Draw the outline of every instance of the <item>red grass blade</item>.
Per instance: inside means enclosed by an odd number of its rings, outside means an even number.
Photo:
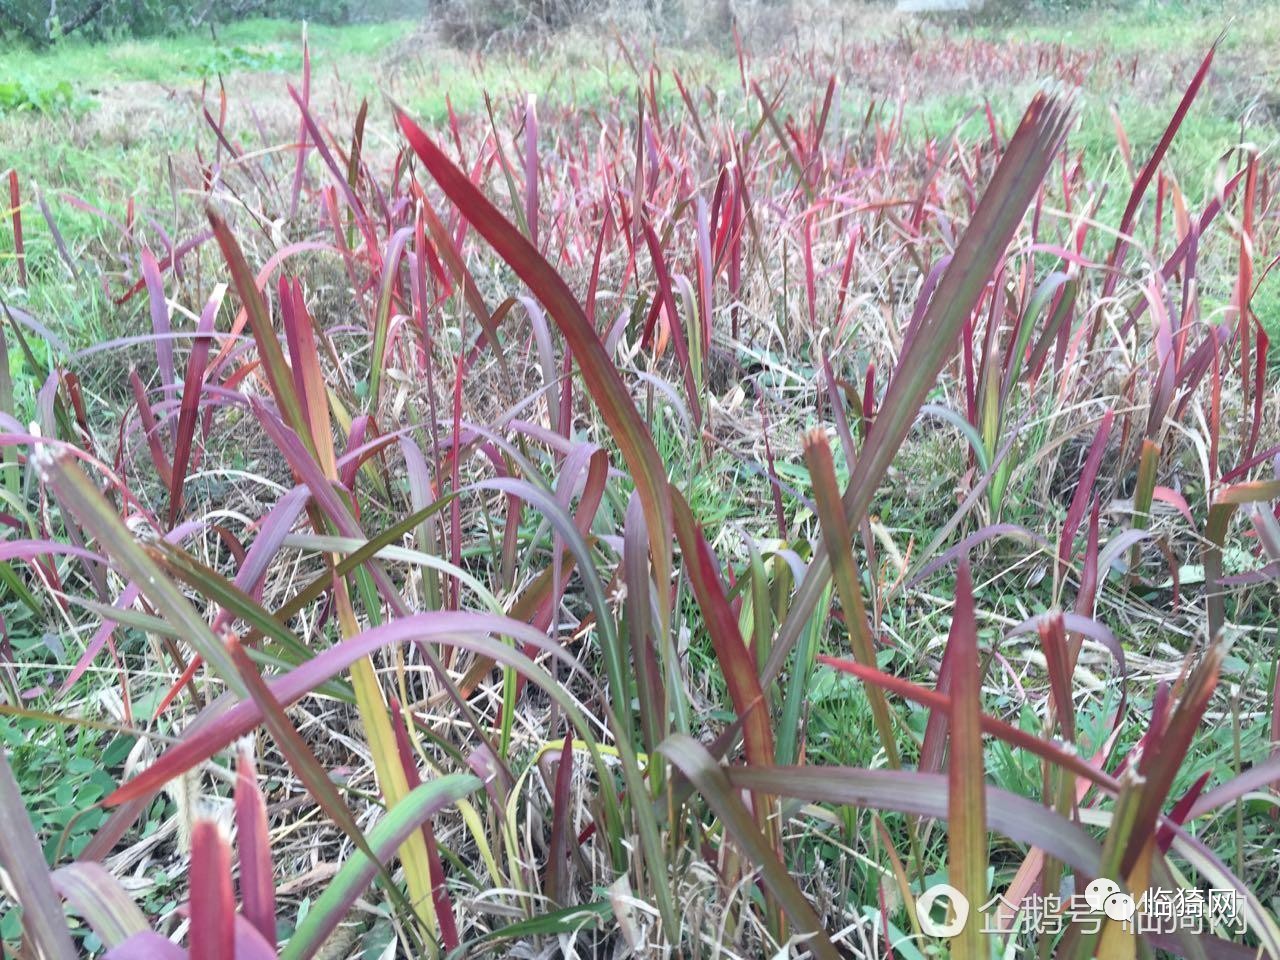
[[[382,284],[373,322],[373,344],[370,359],[370,379],[368,399],[368,411],[373,412],[379,410],[382,373],[386,360],[386,347],[394,296],[398,285],[400,265],[408,242],[413,234],[413,227],[404,227],[394,234],[388,244],[382,263]]]
[[[1222,643],[1215,641],[1187,680],[1185,689],[1167,723],[1144,747],[1138,766],[1143,785],[1121,866],[1122,871],[1126,877],[1142,857],[1147,856],[1164,805],[1175,778],[1186,762],[1193,738],[1216,687],[1226,649]]]
[[[301,283],[295,281],[291,288],[287,282],[280,283],[282,314],[298,396],[308,422],[318,462],[329,477],[337,472],[333,440],[328,390],[320,363],[313,320],[305,302]]]
[[[983,731],[1013,746],[1024,749],[1077,775],[1112,793],[1118,792],[1119,784],[1113,777],[1086,761],[1073,751],[1063,749],[1050,742],[983,713],[979,720]],[[948,695],[925,688],[877,670],[869,670],[856,662],[820,656],[818,660],[826,665],[858,677],[866,682],[875,684],[890,692],[926,706],[935,711],[952,712],[952,698]]]
[[[151,931],[145,931],[133,935],[129,939],[104,954],[104,960],[189,960],[188,952],[161,935]]]
[[[1191,81],[1154,151],[1135,182],[1117,230],[1118,237],[1108,260],[1108,269],[1105,273],[1101,298],[1105,300],[1111,296],[1120,277],[1120,271],[1129,246],[1128,240],[1138,208],[1176,133],[1182,124],[1206,76],[1221,38],[1221,35],[1210,48]]]
[[[414,192],[419,202],[421,212],[435,249],[444,260],[456,282],[462,285],[464,299],[483,332],[483,337],[477,341],[477,346],[488,343],[499,364],[505,380],[510,383],[510,375],[503,350],[497,335],[497,326],[494,316],[490,314],[483,297],[454,240],[416,180],[413,185]]]
[[[956,598],[948,645],[953,648],[951,689],[950,752],[948,763],[948,876],[952,884],[973,904],[986,902],[986,877],[988,854],[985,781],[981,721],[981,673],[970,575],[967,562],[962,562],[957,575]],[[952,956],[964,960],[977,960],[989,955],[985,935],[977,923],[967,923],[952,944]]]
[[[438,147],[402,110],[396,111],[400,129],[435,180],[475,228],[539,298],[568,341],[586,386],[625,458],[643,502],[653,550],[655,582],[661,585],[670,583],[672,530],[671,503],[665,468],[631,396],[584,311],[558,273]],[[661,633],[667,632],[669,614],[666,604],[660,605]]]
[[[1061,727],[1063,739],[1069,743],[1075,742],[1075,715],[1072,685],[1073,664],[1066,638],[1064,621],[1061,612],[1055,612],[1039,620],[1039,632],[1049,680],[1054,712]]]
[[[235,960],[279,960],[274,944],[267,941],[257,929],[243,915],[237,914],[234,917],[234,930]]]
[[[290,767],[306,787],[309,794],[329,819],[351,839],[357,849],[375,863],[381,862],[374,854],[349,807],[343,799],[336,786],[311,749],[288,718],[269,685],[263,679],[238,639],[231,635],[226,642],[228,653],[248,691],[247,699],[261,711],[262,719]],[[407,917],[416,916],[415,912],[388,872],[383,868],[386,891],[397,908]]]
[[[1093,490],[1102,458],[1105,452],[1115,412],[1107,410],[1091,445],[1063,526],[1058,552],[1059,562],[1064,568],[1070,564],[1076,535],[1092,497]]]
[[[569,840],[572,830],[572,800],[573,752],[572,731],[566,726],[564,740],[557,766],[552,803],[552,827],[546,872],[546,885],[548,894],[554,902],[562,906],[570,906],[569,861]]]
[[[313,659],[271,682],[269,687],[276,704],[286,707],[349,667],[353,663],[388,644],[432,640],[470,646],[469,637],[486,636],[491,633],[507,635],[522,643],[546,644],[546,637],[541,631],[505,617],[459,612],[433,612],[402,617],[317,653]],[[214,720],[185,736],[150,766],[122,785],[105,799],[105,805],[113,806],[153,794],[171,779],[210,757],[262,723],[265,715],[262,706],[247,697],[221,714]]]
[[[668,318],[672,340],[683,378],[687,397],[696,426],[700,431],[703,417],[702,402],[697,390],[689,348],[684,329],[675,305],[670,278],[658,239],[647,221],[643,226],[643,231],[657,277],[659,295],[655,300],[654,307],[655,315],[660,308],[665,310]]]
[[[135,368],[130,368],[129,381],[139,413],[149,451],[158,476],[165,485],[172,488],[174,473],[168,457],[165,452],[158,433],[158,423],[146,394],[146,389]]]
[[[189,960],[234,960],[236,954],[234,923],[236,912],[232,889],[230,849],[218,826],[210,820],[198,820],[193,827],[190,878],[190,907]]]
[[[155,335],[155,347],[162,386],[167,390],[173,388],[176,382],[175,375],[169,311],[160,274],[159,265],[149,249],[144,247],[141,257],[143,278],[148,292],[152,321],[152,329]]]
[[[171,529],[175,523],[183,502],[183,487],[191,457],[201,395],[216,318],[226,291],[226,284],[219,284],[214,290],[202,311],[197,327],[196,337],[187,365],[178,421],[174,441],[174,458],[171,473],[168,525]]]
[[[255,765],[247,750],[241,749],[238,759],[234,795],[235,816],[240,867],[240,894],[245,917],[267,942],[274,945],[276,936],[275,889],[265,801],[257,785]]]
[[[353,184],[349,183],[333,156],[308,104],[291,84],[288,89],[299,109],[311,143],[325,164],[329,169],[335,183],[342,192],[362,234],[369,258],[376,258],[376,234],[365,207],[355,192]]]

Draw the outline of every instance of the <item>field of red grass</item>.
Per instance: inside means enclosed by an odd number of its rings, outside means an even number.
[[[737,32],[719,53],[671,52],[621,33],[577,36],[589,69],[541,91],[515,83],[466,104],[422,111],[423,58],[367,99],[317,70],[304,46],[296,73],[237,99],[213,81],[191,95],[197,134],[167,160],[165,192],[83,197],[16,166],[4,175],[9,198],[0,336],[20,379],[0,378],[0,675],[11,756],[0,760],[0,859],[12,918],[0,933],[20,957],[932,956],[1280,957],[1274,782],[1280,779],[1276,587],[1280,571],[1280,402],[1269,344],[1280,172],[1264,145],[1213,139],[1208,171],[1174,163],[1199,110],[1247,80],[1209,35],[1194,58],[905,24],[866,36],[854,27]],[[116,327],[76,344],[21,291],[57,281],[70,297],[100,297]],[[59,794],[23,741],[35,729],[80,739],[97,788]],[[1164,896],[1219,898],[1198,926],[1161,919]],[[1083,895],[1100,878],[1137,909],[1125,918]],[[1128,96],[1160,125],[1130,139]],[[62,216],[97,223],[93,241],[63,235]],[[954,937],[935,936],[965,901],[971,915]],[[1023,911],[978,911],[998,895]]]

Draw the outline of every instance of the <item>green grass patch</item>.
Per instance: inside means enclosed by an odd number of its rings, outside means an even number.
[[[250,73],[296,68],[300,63],[302,26],[296,22],[264,19],[241,21],[218,29],[214,35],[199,32],[102,44],[70,37],[38,52],[17,43],[0,51],[0,76],[26,76],[34,83],[44,85],[73,82],[86,88],[133,81],[172,82],[178,79],[205,76],[215,72]],[[376,56],[417,28],[416,21],[395,21],[384,23],[343,26],[308,26],[307,34],[315,61]]]
[[[1098,4],[1092,9],[1069,11],[1056,10],[1046,11],[1011,25],[979,29],[978,34],[996,38],[1039,40],[1082,48],[1105,47],[1121,52],[1172,53],[1204,52],[1218,32],[1228,30],[1223,42],[1228,49],[1274,44],[1280,36],[1280,25],[1276,21],[1274,0],[1253,0],[1227,5],[1211,0],[1138,0],[1125,4]]]

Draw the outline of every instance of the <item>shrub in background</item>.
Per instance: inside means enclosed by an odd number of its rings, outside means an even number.
[[[729,40],[734,25],[752,24],[765,15],[774,18],[791,14],[792,0],[634,0],[443,0],[437,0],[429,16],[447,41],[460,47],[480,47],[510,43],[579,25],[595,25],[625,30],[633,25],[667,39]]]

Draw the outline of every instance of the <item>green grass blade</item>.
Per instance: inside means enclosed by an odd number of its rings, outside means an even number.
[[[329,819],[351,839],[357,849],[378,866],[388,895],[405,918],[413,918],[417,915],[386,868],[381,866],[382,860],[375,856],[358,823],[327,772],[285,714],[284,710],[238,641],[230,638],[227,643],[232,658],[247,687],[252,701],[261,712],[263,721],[291,768]]]
[[[316,453],[309,424],[296,389],[292,373],[286,361],[264,296],[231,229],[218,211],[211,207],[206,212],[216,239],[226,261],[247,317],[271,391],[285,421],[298,433],[313,457]]]
[[[243,699],[249,696],[248,688],[240,678],[232,660],[201,615],[192,607],[182,592],[147,553],[89,478],[70,457],[53,455],[41,450],[41,469],[62,505],[74,515],[84,529],[97,539],[99,547],[128,579],[134,582],[162,616],[181,631],[187,641],[230,689]]]
[[[825,433],[815,428],[806,438],[804,452],[809,471],[823,542],[830,557],[835,582],[855,658],[865,666],[875,668],[877,664],[873,635],[862,592],[861,579],[853,556],[854,538],[840,501],[832,454]],[[889,709],[883,692],[875,687],[868,687],[868,694],[876,727],[890,766],[897,768],[901,765]]]
[[[8,876],[21,909],[24,935],[41,953],[45,960],[72,960],[77,956],[62,912],[61,903],[53,888],[45,858],[35,835],[18,786],[4,751],[0,751],[0,864]]]
[[[1217,637],[1225,623],[1225,607],[1224,588],[1221,582],[1223,567],[1223,550],[1230,520],[1239,507],[1248,503],[1273,501],[1280,498],[1280,480],[1236,484],[1223,490],[1216,495],[1210,509],[1204,535],[1205,543],[1203,551],[1210,638]]]
[[[839,955],[813,909],[758,826],[754,817],[736,793],[724,769],[717,764],[705,747],[684,734],[672,734],[660,749],[692,783],[708,802],[753,866],[759,869],[769,891],[783,907],[795,928],[795,938],[804,938],[805,945],[820,960],[838,960]]]
[[[815,803],[840,804],[872,809],[891,810],[923,817],[948,818],[949,809],[947,776],[913,771],[873,770],[844,767],[765,767],[745,766],[725,768],[725,775],[731,788],[765,792]],[[1101,848],[1088,832],[1039,803],[994,787],[985,787],[985,801],[989,828],[1017,842],[1037,847],[1093,878],[1101,874]]]
[[[346,861],[313,904],[280,954],[282,960],[300,960],[314,956],[328,936],[345,917],[355,900],[363,894],[380,869],[425,822],[447,807],[468,796],[481,787],[481,780],[469,774],[450,774],[415,788],[389,811],[367,834],[368,848],[356,853]]]
[[[1072,114],[1068,105],[1051,96],[1039,93],[1029,106],[916,329],[912,330],[843,498],[847,521],[855,528],[865,514],[889,466],[943,367],[954,353],[957,337],[982,295],[1064,141]],[[798,589],[762,678],[767,686],[777,678],[805,623],[809,620],[831,573],[830,554],[823,548],[818,551]]]

